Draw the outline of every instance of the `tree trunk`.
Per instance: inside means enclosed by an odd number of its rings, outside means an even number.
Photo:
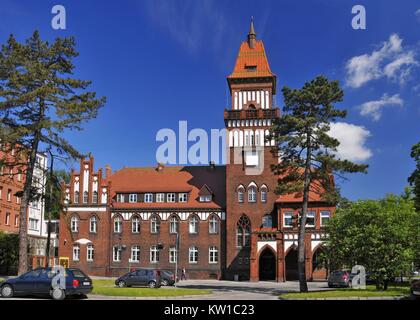
[[[302,215],[299,228],[298,241],[298,274],[299,278],[300,292],[308,292],[306,277],[305,262],[305,230],[306,220],[308,205],[309,191],[310,181],[311,149],[310,142],[311,144],[310,136],[307,132],[307,151],[305,164],[304,179],[303,202],[302,211]]]
[[[36,160],[37,151],[40,138],[40,133],[36,131],[32,144],[31,149],[29,153],[28,166],[26,170],[26,175],[21,204],[20,208],[19,225],[19,258],[18,273],[19,275],[28,271],[28,245],[27,224],[28,218],[27,220],[28,207],[30,200],[32,184],[33,173]]]

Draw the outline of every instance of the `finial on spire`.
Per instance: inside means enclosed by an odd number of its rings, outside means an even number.
[[[252,15],[251,18],[251,23],[249,32],[248,37],[248,43],[251,49],[255,47],[256,35],[254,28],[254,24],[253,23],[254,19]]]

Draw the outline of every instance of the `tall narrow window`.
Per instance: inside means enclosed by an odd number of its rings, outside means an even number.
[[[189,263],[198,263],[198,248],[195,246],[193,246],[189,248]]]
[[[177,259],[177,252],[176,247],[172,246],[169,249],[169,263],[176,263]]]
[[[239,203],[243,203],[244,201],[244,188],[245,187],[241,186],[237,188],[238,201]]]
[[[153,263],[158,263],[159,261],[159,250],[156,245],[154,245],[150,247],[150,262]]]
[[[88,244],[87,247],[87,261],[93,261],[94,259],[94,248],[92,244]]]
[[[250,203],[256,202],[256,196],[257,194],[256,187],[253,187],[253,186],[248,189],[248,202],[252,202]]]
[[[96,191],[94,191],[92,195],[92,203],[97,204],[98,202],[98,192]]]
[[[248,217],[244,215],[242,215],[238,221],[237,224],[237,239],[236,244],[237,242],[237,247],[249,247],[250,245],[250,241],[251,225]]]
[[[83,194],[83,202],[84,204],[88,203],[88,193],[86,190]]]
[[[116,262],[120,262],[121,260],[121,247],[119,246],[114,246],[113,249],[113,261]]]
[[[212,215],[209,220],[209,233],[212,234],[217,234],[219,232],[219,228],[218,227],[219,223],[218,218],[213,215]]]
[[[79,261],[80,257],[80,247],[78,245],[74,245],[76,246],[73,246],[73,261]]]
[[[199,220],[197,216],[193,215],[189,220],[189,233],[192,234],[197,234],[198,232]]]
[[[139,233],[140,231],[140,218],[138,216],[134,216],[132,219],[132,233]]]
[[[264,185],[262,188],[261,186],[261,202],[265,203],[266,201],[267,203],[267,189]]]
[[[152,216],[150,221],[151,225],[151,233],[155,234],[160,232],[160,219],[155,215],[153,216]]]
[[[210,246],[209,249],[209,262],[210,264],[214,264],[218,263],[218,250],[216,246]]]
[[[74,232],[78,232],[78,218],[75,216],[74,215],[71,219],[71,231]]]
[[[173,216],[170,219],[170,232],[171,234],[178,233],[178,228],[179,222],[177,217]]]
[[[97,220],[96,216],[92,216],[90,219],[89,227],[89,231],[92,233],[96,233],[97,231]]]
[[[74,194],[74,204],[78,204],[79,202],[79,191],[75,191]]]
[[[135,245],[131,247],[131,255],[130,262],[139,262],[140,260],[140,246],[136,245]]]
[[[114,218],[114,232],[117,233],[121,233],[122,229],[122,220],[120,216],[118,216]]]

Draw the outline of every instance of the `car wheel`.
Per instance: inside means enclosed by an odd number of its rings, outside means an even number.
[[[118,283],[118,287],[122,288],[125,287],[126,287],[126,283],[123,281],[119,281]]]
[[[9,298],[13,297],[14,291],[11,285],[5,284],[7,285],[2,286],[1,291],[1,296],[5,298]]]
[[[51,297],[55,300],[61,300],[65,299],[66,295],[64,290],[60,288],[56,288],[51,291]]]
[[[168,280],[164,279],[161,281],[161,284],[164,286],[168,286],[169,285]]]
[[[154,281],[150,281],[148,285],[150,289],[151,288],[156,288],[156,282]]]

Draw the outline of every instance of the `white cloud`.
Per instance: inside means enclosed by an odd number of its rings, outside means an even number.
[[[371,135],[370,131],[363,127],[343,122],[330,123],[330,128],[329,135],[337,139],[340,143],[337,149],[337,156],[342,159],[346,159],[350,161],[354,161],[358,162],[363,161],[369,159],[372,155],[372,151],[365,145],[367,138]]]
[[[410,75],[413,68],[420,64],[416,61],[414,51],[404,49],[402,46],[402,39],[396,34],[391,34],[388,41],[383,42],[378,50],[374,50],[369,54],[365,54],[353,57],[346,62],[346,84],[351,87],[356,88],[360,87],[369,81],[385,77],[385,78],[402,83],[404,83]]]
[[[360,108],[361,109],[360,114],[363,116],[371,116],[374,121],[378,121],[380,119],[381,115],[382,109],[387,106],[403,106],[404,102],[400,97],[399,94],[394,94],[393,96],[389,96],[389,95],[385,93],[379,100],[375,100],[366,102],[361,105]]]

